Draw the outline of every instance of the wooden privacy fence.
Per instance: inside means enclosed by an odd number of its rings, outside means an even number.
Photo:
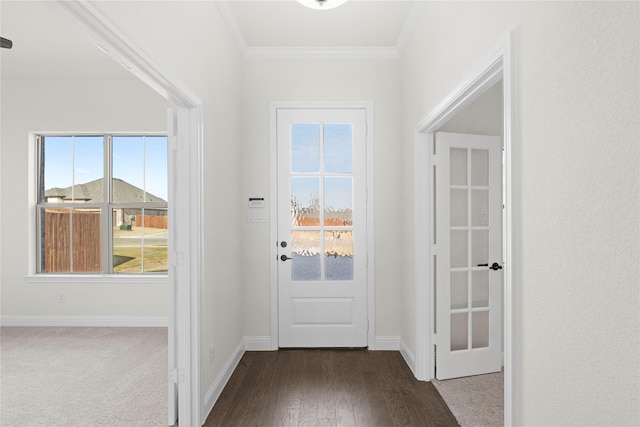
[[[144,215],[136,215],[136,227],[143,227],[143,222],[142,220],[144,216],[144,227],[152,228],[167,229],[168,227],[168,216]]]
[[[100,211],[88,211],[74,210],[72,222],[70,222],[71,211],[67,209],[46,209],[44,217],[44,267],[46,272],[101,272],[101,252]]]

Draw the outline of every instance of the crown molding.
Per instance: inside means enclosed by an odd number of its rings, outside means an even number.
[[[228,0],[221,0],[215,2],[216,5],[223,21],[226,25],[230,32],[232,37],[242,54],[247,50],[248,47],[244,35],[230,6]]]
[[[414,30],[417,23],[417,19],[424,6],[424,1],[414,1],[411,9],[406,18],[395,46],[365,47],[347,47],[329,46],[325,47],[311,46],[290,47],[270,46],[248,46],[243,32],[230,5],[228,0],[220,0],[215,2],[221,16],[238,48],[245,59],[399,59],[400,53]]]
[[[302,47],[248,47],[244,52],[244,59],[399,59],[399,53],[397,47],[317,47],[306,46]]]
[[[418,19],[424,9],[425,5],[425,1],[415,1],[406,17],[402,28],[396,43],[396,47],[399,53],[403,50],[414,31],[416,27]]]

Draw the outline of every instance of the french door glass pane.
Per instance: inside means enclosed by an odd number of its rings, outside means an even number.
[[[488,150],[471,149],[471,185],[476,186],[488,186],[488,172],[489,168],[488,161]]]
[[[472,348],[484,348],[489,346],[489,311],[482,311],[478,312],[472,312]]]
[[[320,239],[320,231],[305,231],[295,230],[291,232],[291,249],[292,253],[291,258],[291,280],[296,281],[300,281],[321,280],[321,274]]]
[[[334,281],[343,280],[353,280],[353,269],[354,265],[353,250],[353,235],[352,231],[325,231],[325,280],[330,280]]]
[[[472,226],[488,226],[489,222],[488,208],[489,192],[486,190],[477,190],[473,189],[471,195],[471,199],[472,205],[471,210]]]
[[[450,307],[452,310],[468,308],[468,274],[465,270],[461,272],[451,272],[450,275],[451,284],[450,295]]]
[[[291,172],[296,173],[316,173],[320,171],[320,124],[298,123],[291,125]]]
[[[328,173],[351,173],[353,169],[352,162],[352,124],[332,124],[326,123],[323,128],[324,134],[323,142],[324,156],[324,171]]]
[[[468,348],[468,312],[463,313],[452,313],[451,315],[450,328],[451,326],[450,335],[450,351],[465,350]]]
[[[450,194],[450,204],[451,226],[467,226],[468,220],[468,193],[466,189],[451,189]]]
[[[320,226],[320,214],[319,210],[320,206],[319,196],[320,192],[319,182],[319,178],[311,177],[293,177],[291,180],[291,223],[293,227],[310,226]]]
[[[489,306],[489,269],[482,271],[472,271],[472,308],[481,308]]]
[[[489,250],[489,230],[472,230],[472,255],[471,266],[477,266],[480,264],[485,264],[489,262],[488,258],[489,256],[488,250]]]
[[[452,230],[450,233],[450,260],[451,268],[455,268],[468,267],[468,232],[465,230]]]
[[[324,226],[349,226],[353,225],[353,215],[352,187],[353,185],[351,177],[333,177],[324,179]]]
[[[450,148],[450,185],[467,185],[468,180],[467,179],[468,170],[467,159],[467,149],[457,148]]]

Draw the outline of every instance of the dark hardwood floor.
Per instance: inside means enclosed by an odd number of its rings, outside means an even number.
[[[458,426],[457,422],[432,384],[416,380],[399,352],[381,351],[370,351],[363,349],[293,349],[270,352],[246,352],[242,358],[206,421],[205,426],[229,427],[234,426],[367,426]]]

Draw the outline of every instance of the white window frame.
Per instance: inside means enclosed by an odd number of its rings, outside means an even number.
[[[29,270],[27,276],[27,282],[67,283],[72,282],[150,283],[166,284],[169,272],[113,273],[111,209],[116,208],[147,209],[169,209],[169,202],[111,202],[112,166],[112,141],[113,137],[129,136],[134,137],[167,137],[167,145],[169,141],[167,133],[157,132],[128,132],[124,133],[106,132],[32,132],[29,138],[29,163],[30,167],[29,180],[30,196],[29,217]],[[39,201],[40,193],[39,187],[41,168],[41,138],[61,136],[76,137],[96,136],[104,138],[104,188],[104,194],[103,201],[94,203],[76,202],[51,203]],[[41,265],[40,221],[40,209],[45,206],[66,208],[83,207],[101,209],[101,272],[73,272],[53,273],[40,271]]]

